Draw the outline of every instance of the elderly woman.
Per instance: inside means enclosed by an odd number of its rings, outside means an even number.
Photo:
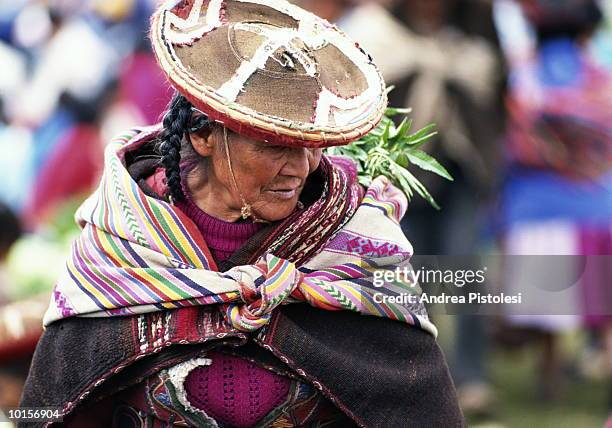
[[[444,359],[435,341],[436,332],[418,298],[418,287],[393,270],[407,266],[412,249],[398,225],[406,206],[405,197],[384,178],[375,179],[367,190],[358,184],[355,165],[347,159],[326,157],[321,149],[357,140],[377,125],[386,106],[384,83],[369,57],[328,22],[281,0],[192,1],[164,5],[153,17],[151,37],[159,64],[177,91],[161,126],[132,130],[111,143],[106,150],[106,168],[100,186],[75,215],[83,230],[54,291],[21,405],[25,407],[56,406],[65,426],[159,427],[163,426],[238,427],[334,426],[338,427],[463,426],[463,421]]]

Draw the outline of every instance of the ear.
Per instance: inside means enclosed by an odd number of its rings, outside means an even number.
[[[200,156],[204,157],[208,157],[212,156],[214,149],[215,145],[213,136],[213,132],[209,131],[205,131],[207,132],[190,133],[189,138],[194,149]]]

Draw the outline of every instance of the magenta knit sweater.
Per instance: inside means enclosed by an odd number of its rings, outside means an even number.
[[[177,203],[178,208],[182,210],[196,225],[203,236],[216,262],[225,261],[237,250],[245,244],[247,240],[251,237],[264,226],[262,223],[254,223],[250,221],[242,221],[233,223],[224,221],[211,216],[202,210],[188,197],[184,202]]]
[[[187,377],[185,383],[188,401],[194,406],[201,409],[219,422],[238,428],[251,427],[288,398],[290,379],[276,374],[244,359],[213,351],[206,354],[212,361],[212,365],[195,368]],[[217,219],[202,211],[190,198],[177,205],[198,227],[217,262],[226,260],[264,225],[251,222],[240,222],[232,223]]]

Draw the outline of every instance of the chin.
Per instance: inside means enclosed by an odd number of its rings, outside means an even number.
[[[297,204],[297,197],[295,201],[290,201],[279,203],[280,202],[266,204],[265,208],[259,211],[259,217],[267,221],[273,222],[282,220],[286,218],[294,212],[296,208]]]

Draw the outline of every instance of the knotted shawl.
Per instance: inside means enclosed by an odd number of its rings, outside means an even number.
[[[274,308],[284,304],[303,302],[328,310],[347,310],[396,320],[422,328],[436,336],[436,331],[421,303],[413,302],[406,304],[390,303],[381,296],[419,295],[419,285],[407,283],[404,275],[394,275],[394,280],[380,285],[382,272],[407,266],[413,249],[399,227],[399,221],[407,207],[406,197],[384,178],[375,179],[363,197],[354,173],[344,160],[323,159],[321,165],[326,177],[320,198],[305,209],[296,211],[271,233],[253,264],[238,266],[220,273],[196,225],[177,208],[164,200],[147,196],[126,170],[126,155],[155,138],[160,128],[134,129],[114,140],[106,148],[104,173],[99,187],[76,212],[76,219],[83,231],[74,244],[64,272],[53,291],[50,306],[44,318],[45,325],[66,317],[77,316],[97,317],[120,316],[198,305],[217,305],[230,325],[241,331],[256,331],[267,323]]]

